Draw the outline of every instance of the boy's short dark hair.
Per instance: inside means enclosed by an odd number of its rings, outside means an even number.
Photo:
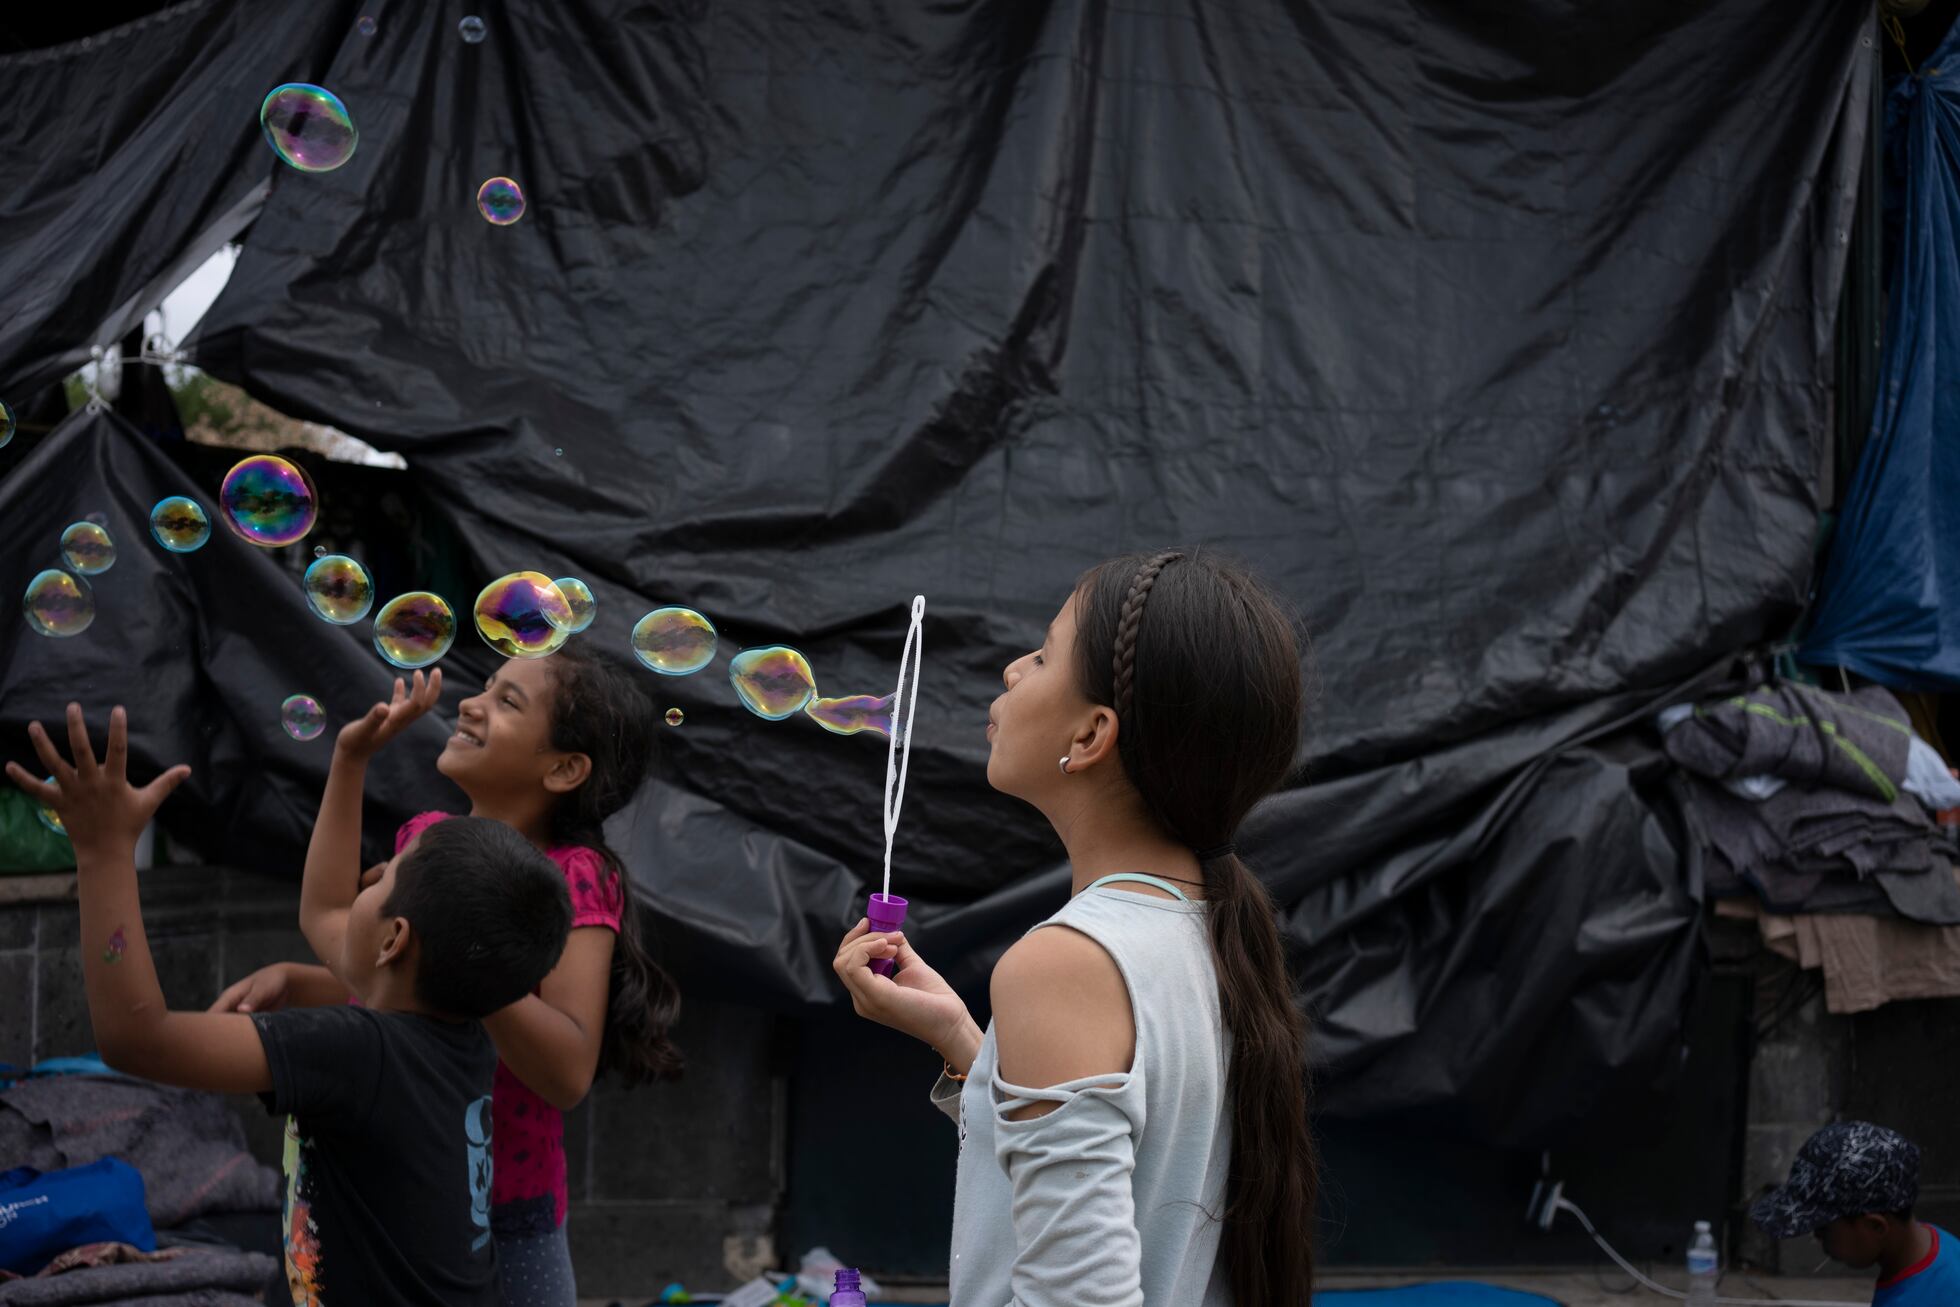
[[[507,824],[487,818],[453,817],[424,829],[413,852],[396,864],[393,889],[382,909],[384,916],[408,919],[420,948],[415,990],[421,1002],[442,1015],[477,1020],[530,994],[556,964],[567,942],[572,911],[564,875],[552,860]]]

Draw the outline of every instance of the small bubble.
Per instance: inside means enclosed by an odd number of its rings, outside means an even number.
[[[562,456],[564,452],[562,448],[554,448],[554,456]]]
[[[484,181],[476,194],[476,204],[483,217],[493,225],[508,226],[515,223],[525,214],[526,201],[520,185],[509,177],[497,176]]]
[[[115,562],[116,552],[113,540],[105,527],[93,521],[85,520],[70,525],[61,536],[61,548],[64,559],[75,572],[84,575],[94,575],[107,571]]]
[[[327,552],[325,545],[316,545],[313,550],[313,554],[316,559],[324,556]]]
[[[667,710],[665,714],[665,721],[671,727],[677,727],[683,724],[684,718],[684,711],[676,706]]]
[[[463,42],[470,44],[480,44],[488,34],[483,19],[475,15],[467,15],[458,23],[458,30]]]
[[[57,835],[67,838],[65,825],[57,811],[51,807],[37,805],[36,814],[42,825]],[[50,775],[44,778],[44,784],[55,785],[55,777]]]
[[[364,36],[374,36],[378,26],[376,20],[371,16],[364,15],[357,20],[357,30]]]
[[[359,136],[343,103],[333,93],[313,84],[291,83],[275,87],[262,102],[260,121],[267,141],[281,159],[297,170],[313,173],[331,171],[347,163],[355,151]]]
[[[574,634],[580,633],[590,626],[596,615],[596,599],[587,585],[577,578],[565,577],[556,579],[554,583],[564,597],[570,609],[571,619],[567,632]],[[552,614],[547,610],[546,615],[549,620]]]
[[[295,694],[285,699],[281,706],[281,724],[288,735],[299,741],[308,741],[318,737],[325,728],[325,712],[317,700],[305,694]]]
[[[153,507],[150,517],[151,531],[158,544],[176,554],[194,552],[208,542],[210,535],[209,519],[201,505],[186,496],[170,496],[161,500]]]

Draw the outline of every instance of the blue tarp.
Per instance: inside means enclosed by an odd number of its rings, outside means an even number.
[[[1885,134],[1893,152],[1887,167],[1903,180],[1903,210],[1892,255],[1881,384],[1870,436],[1849,491],[1819,593],[1815,619],[1800,656],[1806,663],[1845,667],[1891,687],[1921,690],[1960,690],[1960,25],[1956,25],[1937,52],[1916,74],[1901,78],[1888,94]]]

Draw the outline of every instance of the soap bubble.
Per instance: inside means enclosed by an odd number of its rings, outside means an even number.
[[[88,628],[95,614],[92,589],[84,579],[58,569],[48,569],[37,574],[30,582],[24,595],[23,608],[28,623],[40,634],[53,637],[77,636]]]
[[[523,216],[527,204],[519,183],[507,177],[497,176],[483,182],[476,195],[477,206],[483,217],[493,225],[505,226],[513,224]]]
[[[42,825],[52,832],[65,838],[67,834],[63,820],[55,809],[49,806],[37,805],[36,814]],[[50,775],[45,778],[45,783],[51,785],[55,784],[55,778]]]
[[[298,170],[314,173],[329,171],[344,165],[354,153],[359,136],[345,107],[338,97],[320,86],[304,83],[287,83],[273,89],[261,104],[260,121],[269,144],[281,159]]]
[[[569,637],[573,617],[571,607],[551,579],[536,571],[519,571],[494,580],[478,594],[473,610],[478,631],[489,646],[509,658],[541,658],[559,649]]]
[[[294,544],[311,530],[317,518],[317,496],[309,476],[297,465],[279,456],[262,454],[243,458],[228,472],[221,485],[220,501],[224,519],[234,533],[249,543],[268,548]]]
[[[589,627],[596,616],[596,599],[587,585],[577,578],[566,577],[556,579],[553,583],[565,599],[570,611],[570,623],[565,629],[572,634],[580,633]],[[551,618],[551,612],[546,612],[547,619]]]
[[[357,30],[364,36],[372,36],[376,33],[378,25],[375,19],[371,16],[363,15],[357,21]]]
[[[678,727],[684,722],[684,711],[676,706],[667,710],[665,714],[665,721],[671,727]]]
[[[842,735],[850,735],[869,730],[890,739],[892,732],[894,694],[882,696],[861,695],[836,698],[813,698],[804,708],[805,713],[829,731]]]
[[[153,507],[150,517],[151,531],[158,544],[170,552],[189,553],[201,548],[210,538],[209,519],[201,505],[186,496],[170,496],[161,500]]]
[[[682,676],[698,672],[713,660],[717,644],[717,633],[712,623],[702,613],[683,607],[664,607],[648,613],[635,625],[631,637],[632,650],[643,665],[663,675]]]
[[[13,410],[4,400],[0,398],[0,448],[4,448],[12,439],[16,430],[16,416]]]
[[[303,587],[309,603],[318,616],[334,625],[349,625],[365,617],[372,607],[374,588],[369,573],[357,560],[341,554],[328,554],[315,559],[304,574]]]
[[[328,553],[327,548],[323,545],[316,545],[313,549],[313,555],[316,559],[323,557]]]
[[[413,591],[398,596],[386,603],[376,616],[374,626],[374,645],[384,659],[397,668],[411,670],[426,667],[442,658],[453,644],[457,621],[449,605],[438,595],[425,591]]]
[[[470,44],[480,44],[485,38],[487,31],[484,21],[476,15],[469,15],[461,19],[458,25],[459,34],[464,42]]]
[[[95,575],[107,570],[113,565],[116,555],[114,543],[105,527],[94,522],[85,520],[70,525],[62,534],[61,545],[63,557],[74,571],[83,575]]]
[[[310,696],[302,694],[294,694],[283,701],[281,707],[281,724],[288,735],[299,741],[309,741],[319,736],[325,728],[325,712],[319,702]]]
[[[782,720],[803,709],[816,695],[813,671],[803,653],[786,646],[767,646],[742,650],[730,661],[730,680],[744,706],[753,713],[768,720]]]

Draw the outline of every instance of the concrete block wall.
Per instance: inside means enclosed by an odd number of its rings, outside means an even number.
[[[780,1261],[772,1239],[784,1190],[786,1090],[774,1064],[774,1018],[761,1012],[688,999],[679,1036],[690,1063],[681,1081],[629,1090],[604,1082],[567,1119],[569,1225],[582,1296],[608,1296],[655,1291],[672,1280],[713,1287],[739,1282]],[[204,1008],[230,982],[267,963],[311,958],[297,925],[297,882],[224,868],[165,866],[140,873],[144,920],[166,999],[175,1008]],[[82,985],[73,873],[0,877],[0,1061],[23,1067],[49,1057],[83,1054],[94,1048]],[[248,1096],[234,1102],[255,1155],[277,1168],[284,1128]]]

